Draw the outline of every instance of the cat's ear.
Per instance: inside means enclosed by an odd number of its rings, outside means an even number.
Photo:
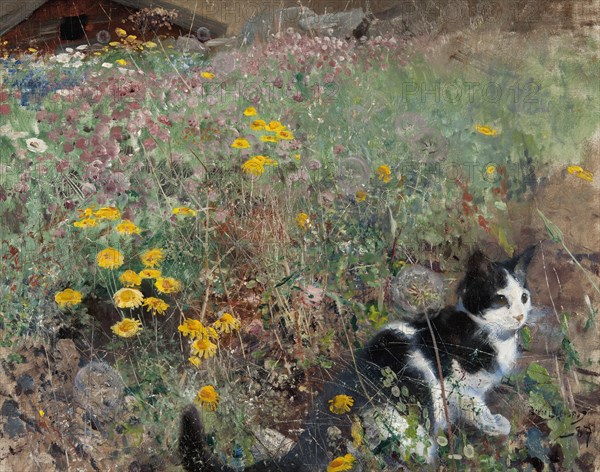
[[[467,277],[473,277],[484,276],[488,273],[490,261],[481,250],[477,249],[471,255],[468,260],[467,265],[466,273]]]
[[[526,275],[528,267],[534,255],[537,245],[532,245],[527,248],[522,253],[515,256],[507,262],[506,267],[514,274],[518,281],[524,284],[526,279]]]

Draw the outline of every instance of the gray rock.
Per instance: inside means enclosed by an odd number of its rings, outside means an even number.
[[[200,53],[202,54],[206,53],[207,49],[205,45],[195,37],[190,35],[178,37],[176,43],[176,49],[182,52]]]
[[[29,394],[33,393],[35,390],[35,384],[33,378],[28,374],[22,374],[17,381],[17,392],[18,394],[22,393]]]
[[[11,399],[4,400],[1,410],[1,415],[11,418],[12,417],[17,417],[20,415],[19,406],[17,402]]]
[[[349,38],[353,35],[353,31],[360,25],[365,17],[365,13],[359,8],[348,11],[332,13],[328,13],[321,15],[307,16],[300,19],[298,23],[300,27],[303,31],[312,33],[318,36],[322,36],[326,35],[341,38]]]
[[[25,424],[22,420],[17,417],[10,417],[4,425],[4,430],[7,435],[11,438],[21,435],[25,433]]]

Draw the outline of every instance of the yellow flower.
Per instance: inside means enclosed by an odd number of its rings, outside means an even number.
[[[489,175],[493,174],[496,170],[495,166],[493,165],[488,165],[486,169],[487,174]]]
[[[95,211],[94,215],[99,219],[117,220],[121,217],[121,213],[117,208],[113,207],[103,207],[96,211]]]
[[[45,415],[45,413],[43,409],[40,409],[38,412],[39,416],[43,418]]]
[[[142,279],[137,273],[131,270],[127,270],[120,275],[119,280],[125,287],[133,287],[141,285]]]
[[[277,132],[277,137],[280,137],[278,138],[286,140],[290,140],[294,139],[294,136],[292,132],[285,130],[281,130]]]
[[[96,225],[96,220],[92,218],[84,218],[83,220],[77,221],[73,223],[73,226],[80,228],[95,227]]]
[[[353,439],[353,445],[357,448],[363,444],[364,431],[360,420],[355,414],[354,416],[351,428],[351,436]]]
[[[238,138],[232,143],[231,147],[235,148],[240,149],[250,148],[250,144],[246,139],[242,138]]]
[[[127,32],[123,29],[121,28],[117,28],[116,27],[115,32],[117,35],[117,36],[122,38],[126,36],[127,36]]]
[[[144,269],[139,272],[140,277],[144,279],[145,278],[153,278],[155,279],[160,277],[161,275],[161,271],[156,269]]]
[[[144,46],[150,49],[157,47],[157,44],[151,41],[148,41],[143,43]]]
[[[256,109],[253,107],[249,107],[245,109],[243,113],[244,113],[245,116],[255,116],[257,113]]]
[[[279,140],[280,139],[276,136],[266,135],[261,137],[260,139],[264,142],[278,142]]]
[[[270,121],[266,126],[266,130],[274,132],[280,131],[285,129],[285,126],[283,125],[278,121]]]
[[[210,411],[216,411],[217,407],[220,400],[220,396],[212,385],[204,385],[198,392],[196,398],[196,402],[201,404],[203,408],[204,408]]]
[[[299,212],[301,213],[298,213],[295,219],[297,226],[302,229],[306,229],[310,226],[310,222],[309,215],[303,212]]]
[[[113,296],[114,301],[118,308],[134,308],[139,307],[142,303],[144,298],[142,292],[136,289],[132,288],[122,288],[116,292]]]
[[[131,42],[135,41],[137,38],[137,36],[133,35],[128,35],[125,39],[126,41]]]
[[[489,136],[495,136],[497,135],[497,131],[490,127],[483,125],[476,124],[475,127],[476,131],[477,131],[482,134]]]
[[[201,77],[208,79],[212,79],[216,76],[213,73],[209,72],[203,72],[199,75],[201,75]]]
[[[327,472],[341,472],[351,470],[353,467],[355,460],[354,456],[351,454],[346,454],[345,456],[341,456],[336,458],[329,463],[327,468]]]
[[[127,338],[132,337],[138,334],[138,332],[142,330],[141,321],[129,318],[126,318],[111,327],[113,333],[121,337]]]
[[[62,308],[69,306],[74,306],[82,302],[82,294],[78,291],[68,288],[60,292],[56,293],[55,298],[56,303]]]
[[[301,155],[299,154],[295,154],[294,158],[297,160],[300,160],[301,159]]]
[[[141,229],[134,224],[134,223],[129,220],[125,219],[115,227],[118,233],[126,235],[140,234],[141,233]]]
[[[79,218],[91,218],[93,215],[93,211],[94,211],[92,207],[88,207],[83,210],[79,209],[78,210],[79,214]]]
[[[178,326],[178,331],[182,333],[183,336],[189,336],[193,339],[199,338],[200,339],[204,339],[208,337],[207,331],[203,324],[198,320],[186,318],[183,323],[183,324]]]
[[[124,263],[124,258],[122,254],[117,250],[110,247],[99,252],[96,257],[98,265],[103,268],[111,269],[115,269],[120,267]]]
[[[214,322],[213,325],[215,329],[222,333],[229,333],[236,330],[240,329],[240,321],[232,316],[232,315],[228,313],[224,313],[220,318],[220,319]]]
[[[181,283],[177,280],[173,278],[169,277],[159,277],[155,282],[155,287],[162,293],[168,294],[177,292],[181,290]]]
[[[119,59],[115,61],[118,65],[122,66],[126,66],[127,65],[127,61],[123,59]]]
[[[366,200],[367,196],[367,192],[363,190],[358,190],[355,194],[356,201],[358,202],[362,202]]]
[[[121,44],[120,42],[116,41],[111,41],[113,42],[109,42],[109,46],[116,47],[120,46]]]
[[[37,52],[37,49],[33,48],[29,47],[31,48],[28,48],[28,50],[30,53],[34,53]]]
[[[143,305],[151,311],[153,315],[160,314],[164,315],[165,311],[169,308],[169,305],[161,299],[153,297],[148,297],[144,299]]]
[[[192,353],[202,359],[203,358],[208,359],[216,355],[217,346],[213,343],[207,338],[203,339],[197,339],[192,343],[191,347]]]
[[[256,176],[261,176],[265,171],[264,166],[276,166],[277,162],[265,156],[260,155],[252,157],[242,165],[242,169],[244,173],[249,173]]]
[[[165,255],[163,249],[154,248],[147,251],[141,255],[141,260],[143,264],[146,268],[150,267],[151,268],[155,267],[161,263],[164,259]]]
[[[172,212],[176,215],[189,216],[195,216],[197,212],[194,210],[188,207],[175,207]]]
[[[382,165],[377,168],[376,173],[377,176],[379,180],[383,181],[385,183],[389,183],[391,180],[391,170],[389,166],[385,165]]]
[[[589,182],[593,182],[593,173],[589,171],[584,170],[581,166],[576,165],[572,165],[567,168],[567,170],[570,174],[580,178]]]
[[[260,119],[253,121],[250,125],[251,129],[256,131],[265,129],[266,123],[264,120]]]
[[[328,403],[329,403],[329,409],[332,413],[337,414],[343,414],[349,412],[354,403],[354,399],[350,396],[341,394],[343,395],[337,395],[330,399]]]
[[[196,356],[192,356],[188,358],[189,362],[196,367],[199,368],[202,362],[200,358]]]

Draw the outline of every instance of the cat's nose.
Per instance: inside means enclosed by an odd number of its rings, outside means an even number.
[[[517,322],[521,322],[524,318],[524,315],[522,314],[519,315],[514,317],[514,318]]]

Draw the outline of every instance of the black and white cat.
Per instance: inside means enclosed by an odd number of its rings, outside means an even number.
[[[353,451],[351,435],[352,421],[361,420],[366,446],[377,453],[396,452],[396,457],[419,456],[429,463],[434,462],[437,451],[433,436],[448,427],[447,419],[453,424],[459,421],[468,422],[487,435],[508,435],[511,428],[509,420],[500,414],[492,414],[485,400],[486,393],[498,384],[512,370],[518,355],[518,332],[525,324],[531,305],[530,294],[526,287],[526,271],[535,250],[531,247],[521,254],[503,262],[491,262],[478,250],[469,258],[466,274],[458,288],[458,304],[427,315],[415,322],[392,322],[380,330],[365,347],[355,352],[350,362],[351,367],[326,384],[317,398],[297,444],[282,458],[255,464],[244,470],[254,472],[304,472],[323,471],[334,457]],[[222,472],[235,470],[218,462],[206,449],[203,428],[195,406],[188,406],[182,415],[179,447],[185,471],[191,472]],[[337,395],[350,395],[354,401],[350,413],[340,415],[330,412],[329,401]],[[330,451],[332,427],[337,428],[348,441],[346,451]]]

